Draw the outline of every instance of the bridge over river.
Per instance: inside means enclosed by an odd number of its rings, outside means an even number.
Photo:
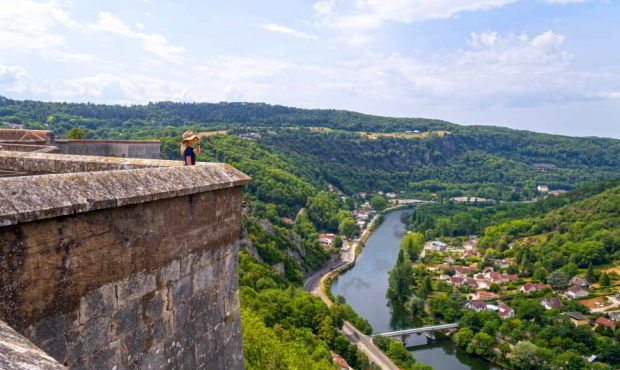
[[[375,334],[372,336],[396,337],[399,337],[410,334],[431,332],[440,330],[455,329],[459,327],[459,323],[452,323],[450,324],[445,324],[421,327],[402,330]]]

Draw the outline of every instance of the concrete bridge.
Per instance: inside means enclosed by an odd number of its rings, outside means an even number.
[[[375,334],[373,336],[395,337],[399,337],[410,334],[431,332],[440,330],[455,329],[459,327],[459,323],[453,323],[449,324],[445,324],[415,328],[383,333]]]

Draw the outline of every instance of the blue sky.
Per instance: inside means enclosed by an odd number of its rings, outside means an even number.
[[[365,0],[158,1],[154,0],[61,1],[0,0],[0,95],[18,99],[134,104],[163,100],[182,101],[251,101],[310,108],[337,108],[382,115],[439,118],[462,124],[486,124],[568,135],[620,137],[620,3],[614,0]]]

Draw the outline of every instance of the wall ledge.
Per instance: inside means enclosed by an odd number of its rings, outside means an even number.
[[[46,172],[51,174],[21,177],[0,178],[0,227],[37,220],[141,203],[233,187],[242,186],[250,182],[251,178],[228,164],[220,163],[201,163],[195,166],[183,166],[183,162],[175,161],[77,156],[40,153],[0,152],[0,169],[15,170],[30,172]],[[55,173],[60,169],[65,169],[65,173]]]

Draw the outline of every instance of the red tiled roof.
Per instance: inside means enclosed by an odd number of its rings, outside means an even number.
[[[610,320],[606,318],[601,317],[596,320],[596,324],[598,324],[606,327],[611,328],[615,327],[615,323]]]

